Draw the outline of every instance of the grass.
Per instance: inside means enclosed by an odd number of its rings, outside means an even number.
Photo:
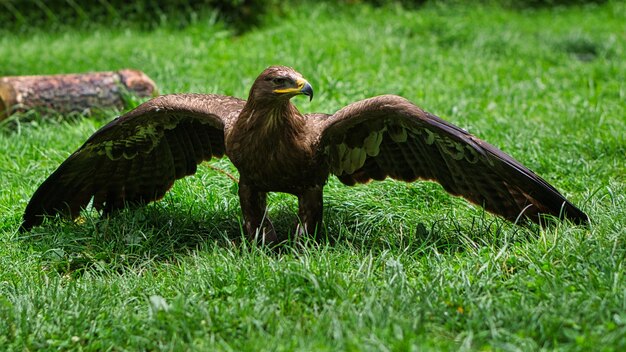
[[[565,223],[546,228],[519,228],[445,193],[437,184],[425,183],[404,184],[390,181],[349,188],[331,178],[325,192],[325,230],[337,239],[335,245],[306,243],[277,254],[241,241],[239,204],[228,177],[202,166],[196,176],[179,181],[161,202],[105,220],[89,215],[81,225],[53,220],[24,237],[16,232],[24,207],[37,186],[109,116],[69,121],[58,118],[10,121],[0,129],[0,345],[9,350],[476,350],[624,350],[626,346],[626,233],[626,87],[625,4],[611,1],[605,5],[516,11],[487,6],[474,7],[427,5],[412,12],[394,7],[300,5],[266,19],[264,27],[236,37],[218,24],[200,20],[185,29],[129,30],[105,27],[86,33],[77,29],[51,34],[39,31],[27,36],[5,32],[0,35],[0,75],[43,74],[128,68],[141,68],[159,84],[161,92],[214,92],[245,97],[253,78],[269,64],[285,64],[298,68],[317,90],[314,102],[294,99],[301,110],[331,112],[346,104],[378,93],[400,94],[503,149],[551,182],[594,220],[588,229]],[[295,218],[295,198],[277,194],[270,197],[270,214],[280,231],[288,231]],[[213,164],[234,172],[227,159]]]

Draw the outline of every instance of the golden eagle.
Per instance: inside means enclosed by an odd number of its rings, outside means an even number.
[[[323,188],[330,174],[337,176],[341,182],[347,185],[391,178],[408,182],[421,179],[438,181],[450,194],[461,196],[508,220],[516,222],[523,217],[539,223],[542,213],[564,218],[580,224],[588,223],[588,217],[548,183],[508,155],[484,141],[395,95],[378,96],[353,103],[331,115],[319,113],[302,115],[290,101],[292,97],[302,94],[313,97],[313,88],[299,73],[289,67],[273,66],[264,70],[251,86],[248,101],[223,95],[184,94],[164,95],[151,100],[100,128],[38,188],[26,208],[21,229],[27,230],[42,223],[44,216],[60,213],[75,219],[93,198],[93,208],[108,213],[131,204],[143,204],[162,198],[176,180],[195,173],[200,162],[227,155],[240,173],[239,194],[246,236],[251,240],[276,242],[278,237],[271,223],[266,217],[266,196],[268,192],[283,192],[298,196],[299,234],[317,233],[322,220]]]

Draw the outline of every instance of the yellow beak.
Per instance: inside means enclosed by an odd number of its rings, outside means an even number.
[[[296,81],[297,86],[292,88],[278,89],[274,90],[275,93],[290,93],[296,95],[302,94],[306,95],[310,97],[311,101],[313,97],[313,89],[311,85],[305,80],[301,78]]]

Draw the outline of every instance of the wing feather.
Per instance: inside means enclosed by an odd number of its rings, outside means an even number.
[[[224,155],[224,134],[245,104],[244,100],[220,95],[180,94],[158,97],[115,119],[97,131],[52,174],[37,189],[26,208],[23,218],[22,230],[27,230],[42,223],[44,215],[62,214],[71,218],[77,217],[93,198],[93,208],[107,212],[121,208],[128,204],[142,204],[159,199],[170,189],[175,180],[196,172],[199,162]]]
[[[447,192],[461,196],[511,221],[516,221],[522,216],[536,222],[540,222],[540,214],[548,214],[559,217],[565,217],[577,223],[588,223],[588,217],[560,194],[556,189],[513,158],[491,145],[475,137],[458,127],[422,110],[405,99],[397,96],[385,95],[353,103],[324,119],[319,138],[319,150],[325,154],[332,172],[344,183],[348,185],[382,179],[388,177],[409,182],[419,179],[432,180],[440,183]],[[363,148],[369,152],[363,163],[355,164],[346,164],[344,156],[356,148]],[[378,145],[372,145],[373,138],[377,133],[383,136]]]

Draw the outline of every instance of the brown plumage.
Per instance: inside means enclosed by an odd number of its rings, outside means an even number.
[[[300,74],[288,67],[274,66],[263,71],[253,84],[247,101],[227,96],[190,94],[166,95],[151,100],[106,125],[96,132],[53,173],[36,191],[26,208],[22,229],[27,230],[42,223],[43,216],[59,213],[75,219],[93,198],[93,206],[108,213],[130,204],[144,204],[161,198],[177,179],[195,173],[197,164],[226,154],[240,172],[239,194],[247,237],[270,242],[278,241],[278,237],[266,216],[266,196],[268,192],[284,192],[296,195],[299,200],[299,233],[316,233],[322,220],[322,189],[329,175],[334,174],[346,185],[392,178],[409,182],[419,179],[438,181],[449,193],[461,196],[512,222],[524,218],[539,222],[541,213],[566,218],[579,224],[588,222],[588,217],[566,199],[552,186],[508,155],[465,131],[421,109],[402,97],[387,95],[367,99],[349,105],[332,115],[322,114],[302,115],[290,101],[293,96],[301,94],[313,96],[312,88]]]

